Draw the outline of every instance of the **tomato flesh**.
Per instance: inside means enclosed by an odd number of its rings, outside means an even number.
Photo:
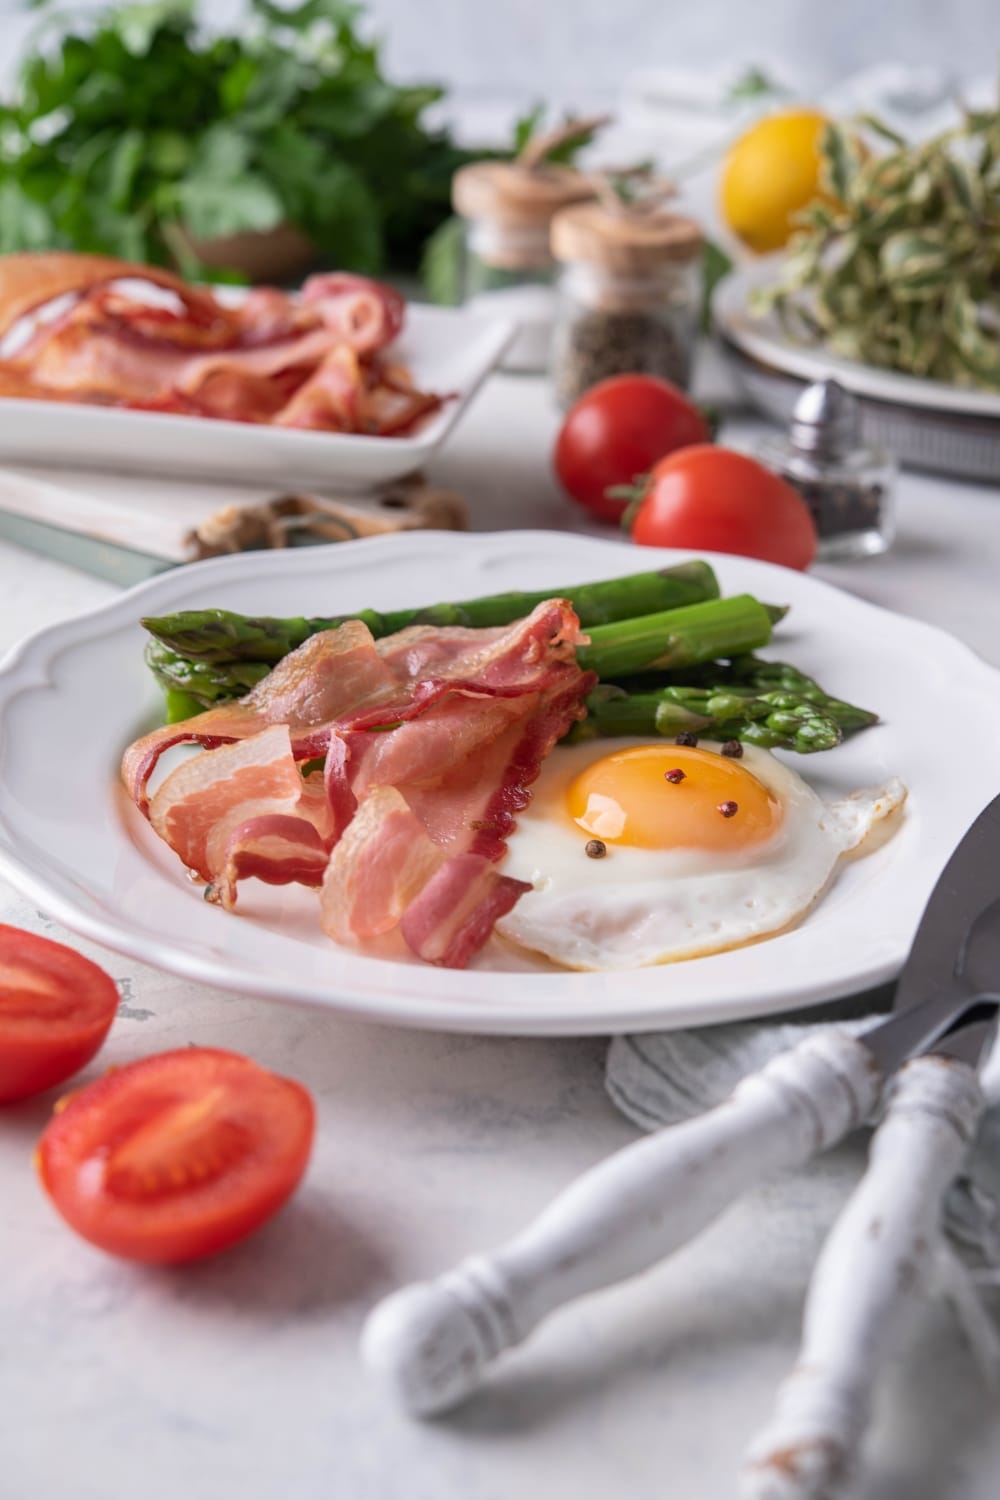
[[[270,1218],[294,1191],[307,1165],[314,1135],[314,1108],[310,1094],[298,1083],[272,1073],[239,1054],[208,1048],[189,1048],[149,1057],[114,1071],[69,1098],[44,1131],[36,1160],[42,1183],[62,1217],[89,1242],[110,1253],[148,1263],[176,1263],[215,1253],[241,1240]]]
[[[651,472],[643,498],[630,527],[633,540],[643,545],[741,554],[802,570],[814,560],[817,546],[816,528],[806,503],[787,481],[750,456],[708,444],[689,447],[657,463]]]
[[[64,945],[9,925],[0,925],[0,1104],[18,1101],[60,1083],[82,1068],[99,1050],[117,1013],[119,996],[114,980],[97,965]]]
[[[611,377],[591,387],[568,411],[557,439],[553,461],[557,476],[566,494],[601,520],[620,522],[629,502],[627,498],[615,498],[606,493],[611,487],[631,485],[664,456],[688,445],[705,443],[711,436],[705,416],[677,387],[658,377],[640,374]]]

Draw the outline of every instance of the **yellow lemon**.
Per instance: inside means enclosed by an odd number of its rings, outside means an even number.
[[[792,216],[814,198],[820,195],[820,140],[827,119],[816,110],[799,109],[779,112],[759,120],[732,145],[723,164],[720,187],[720,205],[725,220],[734,233],[754,251],[762,253],[782,248],[794,230]]]

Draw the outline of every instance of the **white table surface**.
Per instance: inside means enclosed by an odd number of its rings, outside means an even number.
[[[804,1286],[822,1236],[861,1166],[854,1147],[755,1193],[667,1266],[557,1315],[459,1415],[420,1426],[391,1411],[360,1371],[355,1344],[365,1313],[382,1293],[506,1237],[575,1174],[634,1135],[602,1094],[602,1041],[510,1040],[411,1033],[226,995],[154,972],[79,942],[123,983],[122,1013],[101,1056],[82,1077],[155,1051],[193,1043],[233,1047],[305,1082],[319,1102],[319,1137],[307,1179],[292,1204],[254,1239],[217,1260],[173,1271],[143,1269],[109,1259],[75,1238],[52,1213],[31,1172],[30,1156],[53,1096],[5,1110],[0,1119],[0,1494],[3,1500],[271,1500],[663,1500],[731,1500],[739,1456],[794,1355]],[[943,1304],[931,1304],[886,1378],[860,1500],[996,1500],[1000,1421]],[[1000,665],[1000,493],[923,476],[903,476],[899,542],[886,558],[816,569],[823,576],[883,605],[939,623]],[[547,455],[557,419],[539,382],[497,376],[472,407],[434,473],[469,495],[477,528],[576,526],[579,517],[547,478]],[[0,644],[111,597],[111,586],[9,546],[0,545]],[[0,886],[0,919],[68,936],[9,889]],[[724,436],[745,446],[758,429],[747,418],[729,423]],[[929,711],[928,732],[940,734],[944,775],[950,726],[935,726]]]

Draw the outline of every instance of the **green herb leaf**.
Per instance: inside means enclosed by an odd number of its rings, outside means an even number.
[[[463,226],[460,218],[452,217],[445,221],[430,237],[425,246],[420,269],[422,285],[429,300],[439,305],[452,306],[460,304],[462,297],[461,270],[463,250]]]
[[[787,96],[788,90],[762,69],[756,66],[749,66],[727,90],[725,97],[728,102],[739,102],[747,100],[761,100],[771,98],[779,98]]]
[[[177,201],[184,226],[195,239],[204,241],[248,231],[266,231],[279,225],[284,217],[282,204],[278,195],[265,179],[249,172],[224,182],[210,177],[185,179],[178,185]]]
[[[914,146],[871,117],[829,127],[822,138],[824,182],[842,206],[829,211],[815,204],[799,218],[800,227],[775,283],[753,299],[754,312],[775,311],[789,336],[823,342],[834,354],[928,378],[1000,388],[1000,108],[967,113],[963,125]],[[861,132],[888,142],[892,150],[875,156]]]
[[[145,57],[149,53],[157,33],[164,24],[174,20],[184,23],[194,16],[193,0],[159,0],[159,3],[143,3],[126,5],[116,13],[114,29],[126,50],[135,58]]]
[[[0,181],[0,253],[40,250],[52,242],[52,225],[48,214],[42,205],[29,198],[20,184],[12,180]]]

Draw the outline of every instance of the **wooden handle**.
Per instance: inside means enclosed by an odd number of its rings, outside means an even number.
[[[966,1064],[938,1056],[923,1056],[906,1064],[893,1083],[884,1119],[873,1140],[867,1173],[831,1232],[813,1274],[806,1305],[799,1363],[779,1393],[774,1420],[749,1448],[742,1491],[748,1500],[832,1500],[849,1485],[856,1469],[859,1445],[869,1420],[873,1387],[880,1365],[891,1352],[923,1290],[940,1231],[943,1194],[957,1172],[983,1106],[977,1075]]]
[[[741,1083],[728,1101],[703,1116],[649,1136],[620,1151],[573,1183],[521,1234],[491,1255],[470,1259],[436,1281],[405,1288],[378,1306],[369,1319],[362,1340],[363,1358],[409,1411],[418,1414],[438,1413],[460,1402],[478,1385],[486,1368],[502,1351],[518,1343],[551,1311],[572,1299],[639,1273],[693,1237],[762,1175],[807,1159],[836,1141],[869,1115],[882,1083],[870,1054],[858,1041],[838,1031],[810,1038]]]

